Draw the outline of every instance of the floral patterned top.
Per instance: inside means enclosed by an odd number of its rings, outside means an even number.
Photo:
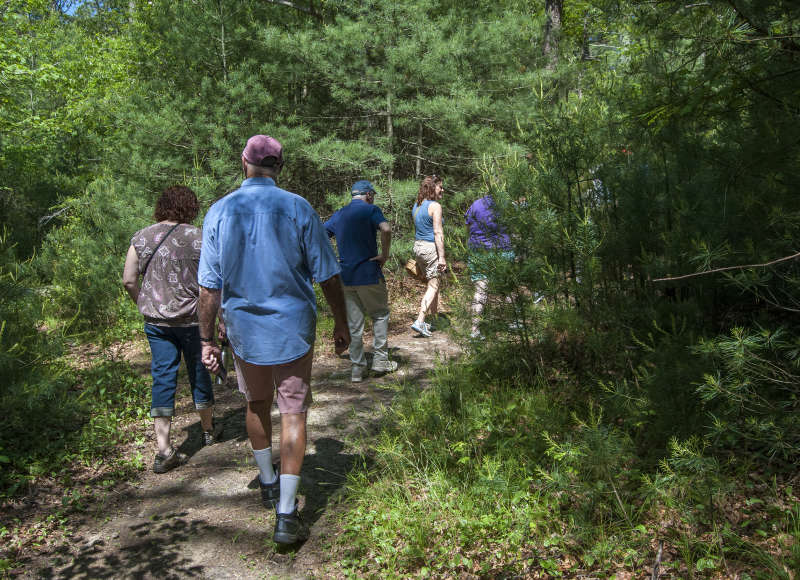
[[[202,242],[202,234],[200,229],[189,224],[179,224],[164,241],[164,237],[173,228],[173,224],[157,223],[138,231],[130,241],[138,256],[139,262],[139,273],[142,278],[141,288],[136,305],[147,323],[165,326],[190,326],[197,325],[197,304],[199,293],[197,274]]]

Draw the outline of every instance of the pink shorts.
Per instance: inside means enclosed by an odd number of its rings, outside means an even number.
[[[291,362],[275,365],[257,365],[245,362],[234,355],[234,362],[239,389],[245,396],[248,402],[257,401],[267,401],[270,405],[277,390],[277,404],[281,414],[294,414],[305,413],[312,401],[310,382],[313,357],[313,346],[304,356]]]

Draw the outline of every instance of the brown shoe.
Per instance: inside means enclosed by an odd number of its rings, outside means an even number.
[[[172,446],[169,454],[165,456],[157,453],[154,460],[153,469],[155,473],[161,474],[165,473],[178,466],[186,462],[187,458],[185,454],[179,452]]]

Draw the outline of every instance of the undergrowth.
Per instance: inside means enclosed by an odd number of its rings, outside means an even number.
[[[52,390],[56,409],[42,406],[41,397],[32,397],[26,408],[10,413],[2,428],[3,441],[7,447],[4,452],[7,465],[2,478],[4,497],[12,497],[38,478],[47,477],[69,482],[72,463],[77,462],[95,466],[99,463],[112,463],[115,470],[138,469],[142,465],[130,465],[130,461],[116,458],[113,451],[118,445],[129,442],[134,435],[127,427],[130,422],[146,420],[149,407],[149,382],[132,368],[127,362],[100,358],[85,369],[74,371],[64,371],[59,375],[60,385]],[[10,391],[3,396],[3,403],[24,404],[17,393]]]
[[[349,576],[360,577],[573,577],[582,573],[598,577],[649,577],[657,561],[661,578],[793,578],[800,567],[800,504],[792,486],[794,473],[775,460],[775,445],[733,455],[708,412],[714,410],[730,424],[742,423],[739,435],[746,441],[760,423],[767,423],[767,400],[759,399],[761,418],[730,402],[709,406],[711,376],[739,394],[755,387],[751,382],[737,389],[733,379],[743,380],[743,365],[722,365],[718,374],[703,374],[702,369],[714,364],[714,356],[682,361],[682,367],[665,365],[670,353],[685,352],[694,337],[677,325],[656,330],[650,338],[631,339],[627,372],[608,364],[580,373],[563,358],[576,353],[565,343],[581,342],[580,348],[619,348],[618,343],[578,336],[575,325],[558,328],[558,315],[548,317],[550,328],[537,331],[539,365],[530,373],[512,350],[522,325],[515,325],[501,340],[474,346],[467,359],[437,367],[430,390],[403,383],[374,447],[374,463],[349,477],[351,509],[341,517],[342,534],[332,545]],[[752,367],[780,387],[777,379],[786,375],[764,351],[765,343],[753,338],[746,346],[759,350],[763,364]],[[702,343],[720,357],[743,341],[735,332],[731,339]],[[690,400],[671,400],[658,390],[679,377],[688,382],[677,391]],[[694,406],[681,423],[681,408]],[[672,428],[659,413],[672,417]]]

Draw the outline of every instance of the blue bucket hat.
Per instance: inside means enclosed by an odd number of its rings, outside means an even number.
[[[368,180],[359,180],[352,186],[351,191],[351,196],[357,196],[364,195],[371,192],[377,194],[376,190]]]

